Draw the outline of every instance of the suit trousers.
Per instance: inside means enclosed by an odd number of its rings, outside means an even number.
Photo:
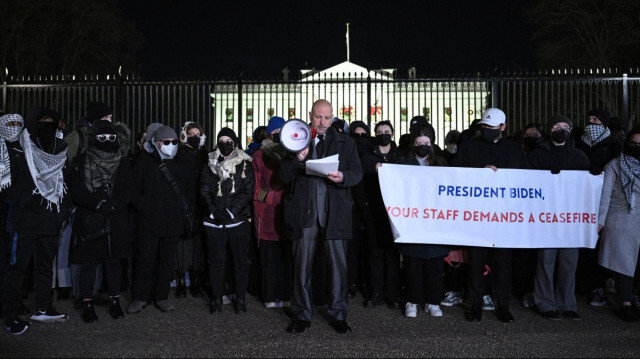
[[[346,320],[348,312],[348,278],[346,258],[348,241],[336,239],[325,239],[323,231],[317,222],[309,228],[303,228],[302,238],[292,241],[293,265],[293,297],[291,303],[294,319],[310,321],[312,317],[313,309],[311,288],[313,284],[311,280],[315,254],[318,248],[322,248],[327,259],[328,269],[329,303],[328,314],[332,320]]]
[[[577,311],[577,303],[575,294],[576,276],[576,271],[579,252],[579,248],[566,248],[552,249],[542,249],[538,251],[536,275],[534,285],[534,301],[539,312],[556,311],[564,312],[567,311]]]
[[[490,266],[493,276],[493,287],[498,306],[508,310],[511,293],[512,277],[512,249],[504,248],[468,247],[468,280],[467,284],[468,288],[469,301],[473,310],[480,310],[482,305],[482,298],[485,293],[484,272],[486,271],[485,264]],[[493,252],[493,262],[488,264],[489,252]]]

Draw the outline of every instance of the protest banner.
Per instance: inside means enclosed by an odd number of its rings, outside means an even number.
[[[594,248],[597,241],[597,216],[604,175],[595,176],[586,171],[563,171],[554,175],[550,171],[509,169],[469,168],[421,166],[384,164],[378,171],[382,195],[394,231],[395,241],[401,243],[419,243],[511,248],[574,248],[581,247]]]

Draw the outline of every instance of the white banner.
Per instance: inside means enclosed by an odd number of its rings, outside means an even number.
[[[581,247],[594,248],[597,241],[597,214],[604,175],[594,176],[586,171],[563,171],[554,175],[550,171],[532,170],[500,169],[496,172],[488,168],[463,168],[384,164],[378,171],[383,199],[395,233],[395,242],[462,245],[488,247],[517,248],[574,248]]]

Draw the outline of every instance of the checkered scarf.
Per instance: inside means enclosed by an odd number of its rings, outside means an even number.
[[[8,188],[11,184],[10,162],[6,141],[12,142],[16,140],[24,127],[24,119],[18,114],[6,114],[0,118],[0,190]],[[20,126],[5,126],[9,122],[14,122],[15,120],[23,124]]]
[[[55,203],[58,213],[60,210],[60,206],[61,200],[66,191],[63,174],[63,169],[67,156],[67,148],[57,154],[52,154],[44,151],[34,144],[26,127],[19,138],[22,147],[24,151],[27,163],[31,176],[36,186],[32,194],[38,194],[47,200],[47,209],[51,210],[51,205]]]
[[[213,173],[217,175],[219,179],[217,196],[222,196],[222,189],[221,191],[222,182],[231,178],[232,184],[231,194],[235,192],[235,183],[232,176],[236,174],[236,166],[245,161],[251,162],[252,158],[239,148],[235,148],[228,158],[221,161],[219,160],[223,157],[218,149],[217,149],[209,154],[209,162],[208,164]],[[246,178],[246,164],[244,164],[241,178]]]
[[[97,189],[105,187],[110,195],[111,189],[110,183],[111,184],[113,176],[119,165],[121,157],[120,151],[113,153],[102,151],[98,149],[94,146],[90,146],[87,150],[86,154],[86,158],[84,166],[84,171],[85,185],[88,191],[92,194]]]
[[[634,209],[634,194],[633,190],[636,177],[640,177],[640,162],[637,158],[626,155],[622,152],[618,158],[620,166],[620,178],[622,183],[623,189],[628,205],[629,213],[633,213]]]
[[[592,147],[606,138],[611,134],[609,128],[599,125],[587,125],[584,130],[585,130],[582,140],[590,147]]]

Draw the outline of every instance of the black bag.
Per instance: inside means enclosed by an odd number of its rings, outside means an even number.
[[[166,166],[164,162],[159,164],[159,168],[164,174],[167,179],[171,185],[178,198],[181,200],[185,213],[185,217],[183,223],[183,238],[191,238],[195,236],[198,232],[198,225],[197,220],[182,191]]]
[[[81,242],[92,242],[106,238],[110,233],[110,220],[108,217],[104,217],[100,212],[92,212],[81,220],[77,228],[77,236]]]
[[[198,232],[198,224],[194,214],[193,213],[190,208],[185,210],[186,211],[184,223],[184,236],[187,238],[195,237]]]

